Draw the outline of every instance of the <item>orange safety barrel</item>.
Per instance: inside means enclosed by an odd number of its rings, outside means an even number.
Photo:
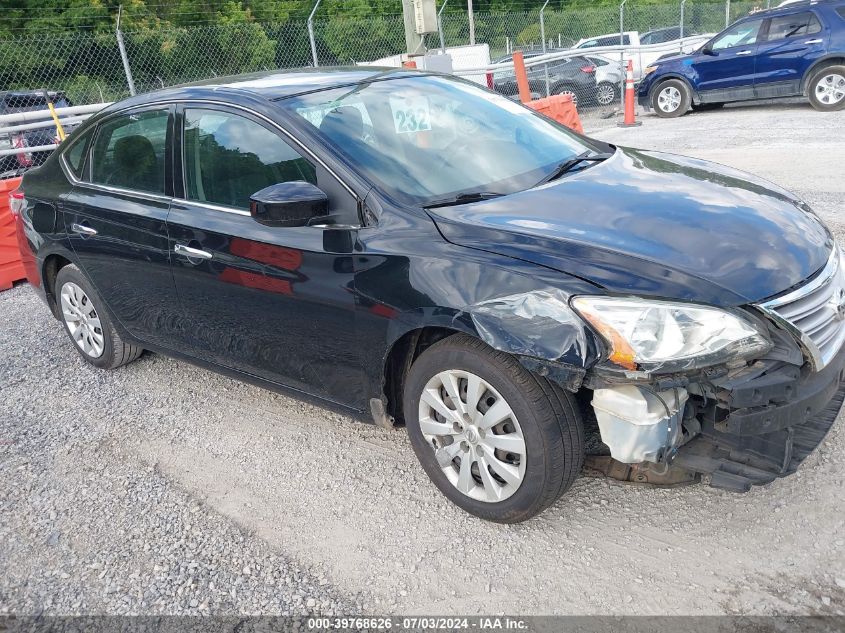
[[[529,101],[525,105],[546,116],[580,133],[584,132],[576,107],[572,99],[571,95],[554,95],[550,97]]]
[[[20,186],[21,177],[9,179],[0,180],[0,291],[10,289],[15,282],[26,278],[25,272],[21,259],[16,234],[15,218],[12,214],[10,203],[10,194]]]

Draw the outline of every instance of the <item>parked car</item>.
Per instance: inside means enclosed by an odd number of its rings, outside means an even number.
[[[677,40],[681,38],[681,34],[680,25],[673,26],[649,31],[639,36],[639,43],[642,45],[658,44]],[[694,34],[693,33],[685,32],[686,37]]]
[[[680,30],[677,26],[641,34],[636,31],[629,31],[622,34],[620,43],[620,32],[579,40],[572,49],[578,50],[605,47],[613,47],[617,50],[594,53],[616,63],[620,62],[620,52],[623,58],[623,63],[627,66],[628,59],[632,62],[635,79],[639,79],[644,69],[652,64],[660,57],[668,53],[691,52],[697,49],[710,39],[711,35],[702,35],[686,33],[683,39],[674,38],[666,40],[673,32],[680,36]],[[647,45],[657,45],[650,48],[639,48]]]
[[[576,105],[595,104],[598,95],[595,64],[584,56],[576,56],[548,63],[549,95],[570,95]],[[512,70],[496,71],[493,77],[493,89],[501,94],[511,97],[518,97],[518,88],[515,75]],[[532,98],[536,99],[546,96],[546,71],[543,65],[527,67],[526,71]],[[542,55],[542,51],[529,51],[523,53],[525,60]],[[513,56],[508,55],[497,59],[492,63],[501,63],[512,62]],[[556,52],[549,50],[546,54]]]
[[[781,97],[806,96],[816,110],[829,111],[845,108],[845,0],[815,0],[788,4],[779,8],[757,12],[739,20],[708,42],[697,52],[662,59],[646,69],[646,75],[638,88],[638,102],[662,117],[680,116],[690,109],[718,108],[728,102]]]
[[[578,478],[584,458],[585,425],[595,424],[613,459],[671,475],[676,468],[707,474],[712,485],[740,491],[793,472],[831,427],[844,398],[845,282],[841,252],[827,228],[802,200],[775,185],[725,166],[676,155],[618,147],[579,135],[511,100],[460,78],[405,69],[352,68],[233,76],[141,95],[109,106],[83,123],[41,167],[27,172],[14,198],[18,240],[28,277],[86,363],[109,370],[138,358],[148,348],[272,389],[289,391],[389,427],[403,424],[423,468],[443,494],[470,513],[498,522],[521,522],[552,504]],[[70,361],[54,371],[78,372],[86,390],[98,387]]]
[[[596,67],[595,75],[596,85],[596,90],[595,101],[602,106],[607,106],[619,103],[622,85],[626,73],[619,61],[617,60],[612,61],[606,58],[598,56],[589,56],[585,57]]]
[[[618,46],[640,46],[639,35],[638,31],[629,31],[621,34],[621,42],[619,32],[593,37],[580,39],[572,48],[577,49],[581,49]]]
[[[50,151],[30,152],[24,148],[55,144],[59,141],[54,127],[47,127],[34,130],[24,131],[7,134],[0,134],[0,150],[7,149],[22,148],[21,153],[7,156],[0,156],[0,175],[9,172],[18,172],[25,169],[42,164],[50,154]],[[36,91],[6,91],[0,93],[0,115],[48,109],[47,102],[42,92]],[[55,107],[68,107],[72,105],[70,101],[63,92],[50,91],[49,95]]]

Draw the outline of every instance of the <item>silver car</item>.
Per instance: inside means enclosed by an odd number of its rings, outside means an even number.
[[[587,57],[596,67],[595,75],[596,83],[596,95],[595,100],[601,106],[609,106],[619,102],[621,87],[625,74],[620,61],[612,61],[604,57],[592,55]]]

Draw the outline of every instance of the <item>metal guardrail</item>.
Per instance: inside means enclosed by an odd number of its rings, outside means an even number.
[[[526,59],[524,63],[526,67],[538,66],[578,56],[598,56],[610,58],[609,54],[617,54],[622,53],[626,59],[633,59],[633,55],[639,55],[641,60],[643,52],[654,54],[658,53],[657,57],[669,53],[678,53],[679,47],[689,47],[690,52],[696,44],[703,44],[716,34],[704,34],[658,44],[634,46],[612,46],[577,49],[572,48],[534,56]],[[468,75],[513,69],[513,61],[463,69],[453,72],[457,75]]]
[[[41,129],[56,128],[56,122],[50,110],[44,109],[10,114],[0,115],[0,138],[8,137],[17,133]],[[74,125],[82,122],[111,103],[94,104],[61,108],[56,108],[55,111],[61,126]],[[58,147],[58,143],[45,145],[16,147],[0,150],[0,158],[28,153],[50,151]]]

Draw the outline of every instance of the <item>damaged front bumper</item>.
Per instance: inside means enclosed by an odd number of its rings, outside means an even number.
[[[602,428],[602,439],[611,449],[611,457],[591,456],[587,462],[588,473],[604,475],[621,480],[667,486],[693,483],[705,476],[710,486],[745,493],[753,486],[769,483],[775,479],[792,474],[823,440],[836,420],[845,399],[845,345],[827,365],[819,372],[789,364],[774,365],[767,370],[714,378],[704,386],[700,383],[687,383],[690,395],[683,417],[683,432],[667,443],[658,458],[637,463],[625,457],[642,444],[620,444],[617,438],[607,436]],[[677,414],[670,401],[668,414]]]
[[[754,485],[764,484],[793,473],[803,461],[823,440],[836,419],[845,399],[845,346],[826,367],[818,372],[799,372],[796,368],[787,366],[743,382],[723,383],[727,415],[720,419],[718,406],[705,411],[700,420],[701,433],[680,447],[670,465],[709,476],[711,486],[742,492],[747,491]]]

